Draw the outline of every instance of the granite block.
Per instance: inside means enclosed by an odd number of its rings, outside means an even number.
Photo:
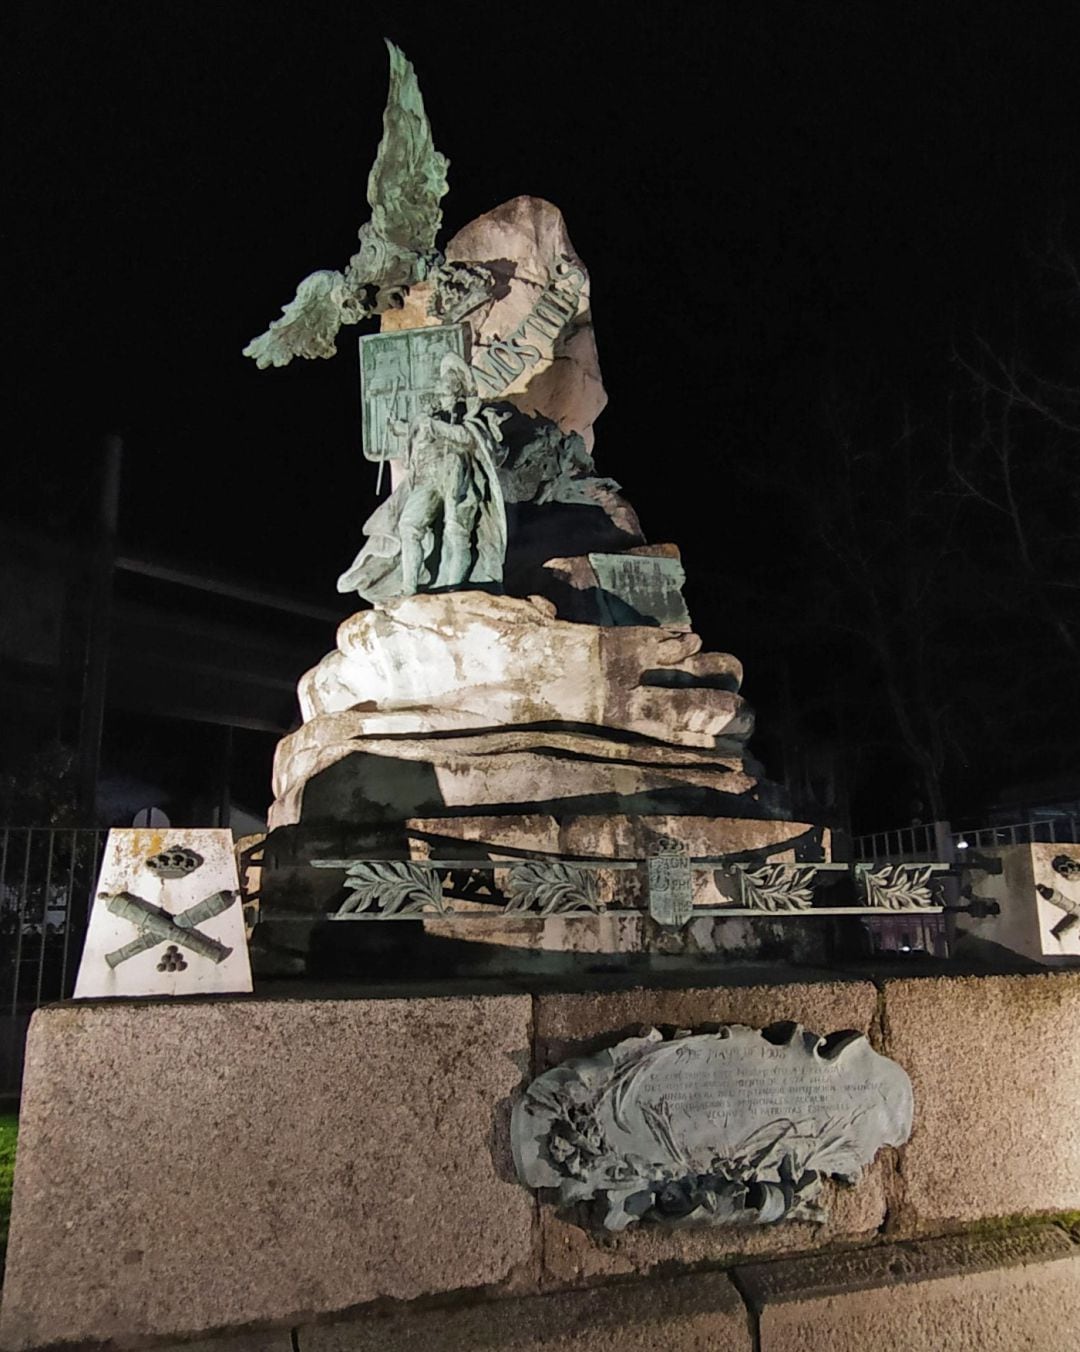
[[[0,1343],[10,1350],[111,1339],[118,1348],[146,1338],[182,1338],[257,1323],[286,1325],[385,1296],[398,1299],[501,1282],[531,1257],[533,1200],[514,1179],[504,1127],[529,1061],[530,998],[494,997],[485,999],[341,1000],[223,1000],[210,1003],[110,1003],[55,1006],[36,1013],[30,1030]]]
[[[913,1133],[901,1156],[901,1188],[890,1216],[890,1231],[899,1235],[929,1233],[984,1218],[1080,1211],[1080,972],[1049,974],[909,979],[885,983],[885,1052],[903,1065],[912,1078],[916,1108]]]

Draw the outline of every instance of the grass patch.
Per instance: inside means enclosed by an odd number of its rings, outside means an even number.
[[[18,1116],[14,1113],[0,1113],[0,1272],[2,1272],[3,1258],[6,1248],[14,1171],[18,1123]]]

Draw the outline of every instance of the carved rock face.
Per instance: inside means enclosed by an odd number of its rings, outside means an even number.
[[[592,425],[606,404],[591,319],[589,277],[569,238],[562,214],[553,204],[538,198],[522,195],[475,219],[448,241],[446,261],[482,264],[494,277],[493,298],[464,317],[472,329],[474,366],[491,373],[492,382],[480,391],[483,398],[508,399],[526,414],[540,414],[557,423],[563,432],[579,432],[589,450],[593,443]]]
[[[719,737],[739,744],[749,736],[753,719],[735,691],[710,684],[715,672],[731,673],[731,658],[700,653],[701,638],[691,633],[633,626],[606,628],[555,620],[551,603],[475,592],[450,592],[400,598],[349,618],[338,629],[338,648],[302,679],[299,692],[303,718],[358,709],[401,718],[374,720],[382,732],[421,732],[558,722],[631,732],[674,745],[714,748]]]
[[[636,626],[604,627],[557,620],[550,602],[473,592],[427,593],[391,601],[347,619],[338,630],[338,647],[302,679],[298,690],[305,726],[280,743],[275,765],[275,826],[301,819],[309,782],[348,758],[396,768],[392,779],[402,780],[402,817],[414,817],[444,807],[498,810],[502,806],[568,799],[599,804],[608,812],[642,795],[676,794],[687,811],[729,810],[756,787],[742,760],[753,717],[737,692],[739,665],[728,655],[700,653],[701,640],[692,633]],[[319,814],[349,820],[375,811],[376,786],[363,779],[347,789],[340,774],[338,810],[329,799]],[[421,794],[418,778],[430,783]]]

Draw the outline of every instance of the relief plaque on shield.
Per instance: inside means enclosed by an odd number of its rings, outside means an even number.
[[[363,415],[363,447],[365,458],[372,461],[400,460],[404,458],[408,442],[407,424],[422,410],[427,399],[437,395],[441,360],[448,352],[468,361],[467,326],[459,324],[373,334],[359,338]]]
[[[649,856],[647,862],[648,896],[650,916],[661,925],[679,927],[686,925],[691,917],[693,899],[691,861],[688,849],[678,841],[664,836]]]

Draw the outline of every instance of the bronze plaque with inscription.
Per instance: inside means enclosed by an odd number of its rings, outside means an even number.
[[[619,1230],[641,1218],[677,1225],[763,1224],[784,1220],[823,1220],[822,1181],[828,1175],[853,1184],[883,1145],[901,1145],[910,1135],[912,1112],[911,1082],[901,1065],[876,1053],[862,1034],[851,1034],[830,1041],[793,1024],[781,1036],[734,1024],[717,1032],[665,1039],[655,1029],[591,1057],[565,1062],[537,1078],[513,1110],[512,1139],[519,1178],[530,1187],[558,1188],[562,1202],[599,1201],[605,1228]]]

